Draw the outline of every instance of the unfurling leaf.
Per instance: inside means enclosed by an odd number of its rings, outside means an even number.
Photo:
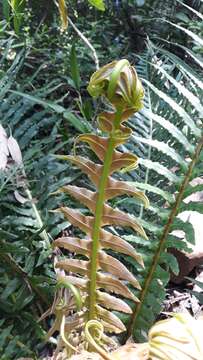
[[[140,81],[134,68],[129,64],[128,60],[124,59],[119,61],[114,61],[104,66],[93,74],[91,78],[89,83],[88,90],[91,96],[96,97],[103,95],[108,99],[108,101],[116,107],[122,106],[124,110],[131,110],[131,115],[142,108],[143,104],[144,91]]]
[[[85,133],[78,136],[75,143],[77,145],[79,141],[85,142],[97,156],[97,163],[81,156],[62,155],[55,156],[59,159],[69,161],[87,175],[93,184],[93,190],[71,185],[61,187],[57,192],[62,192],[72,197],[78,202],[86,207],[88,212],[83,213],[79,210],[64,206],[53,211],[62,213],[69,222],[80,230],[82,234],[69,236],[62,236],[54,241],[54,246],[72,253],[71,257],[58,259],[55,267],[64,273],[64,279],[80,290],[82,301],[81,313],[76,315],[76,306],[74,310],[74,321],[72,315],[66,319],[65,330],[72,331],[74,323],[78,330],[92,321],[97,321],[103,326],[105,331],[119,333],[125,330],[124,324],[111,310],[122,312],[128,314],[132,313],[130,306],[119,297],[130,299],[134,303],[139,301],[134,294],[128,287],[129,285],[135,289],[141,289],[139,282],[133,274],[117,259],[113,255],[107,254],[106,249],[130,256],[142,267],[144,266],[143,259],[133,246],[119,236],[112,233],[107,226],[122,227],[128,227],[147,240],[147,236],[138,219],[116,208],[111,207],[109,201],[115,197],[125,195],[133,197],[148,207],[149,203],[145,194],[130,184],[113,178],[114,173],[120,171],[129,171],[138,167],[138,158],[133,154],[121,152],[119,146],[125,143],[130,136],[131,131],[124,123],[130,115],[141,108],[144,93],[140,82],[135,71],[129,64],[127,60],[113,62],[103,67],[92,76],[88,89],[92,96],[104,95],[117,110],[113,112],[105,111],[98,116],[99,129],[105,132],[108,136],[100,136],[93,134]]]

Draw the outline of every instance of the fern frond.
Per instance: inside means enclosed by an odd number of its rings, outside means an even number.
[[[142,316],[141,307],[146,295],[146,292],[151,289],[154,277],[154,273],[157,277],[157,269],[158,265],[163,263],[170,267],[173,272],[177,274],[178,272],[178,267],[177,262],[175,265],[175,259],[173,255],[165,253],[163,252],[166,248],[166,241],[169,234],[171,230],[183,197],[184,191],[189,183],[192,171],[199,159],[199,155],[203,148],[203,136],[199,142],[196,148],[194,156],[189,166],[188,170],[186,174],[183,182],[180,187],[174,206],[173,206],[167,222],[164,228],[163,233],[160,238],[158,247],[154,255],[152,260],[152,264],[149,272],[145,280],[140,296],[140,302],[137,306],[133,316],[132,317],[134,323],[129,330],[131,334],[134,325],[138,321],[139,323],[139,315]],[[186,231],[186,227],[184,226],[184,230]],[[136,333],[138,329],[134,332]],[[193,236],[192,241],[193,243]]]
[[[80,155],[69,156],[62,155],[57,157],[71,162],[79,167],[89,178],[95,187],[93,191],[83,187],[65,186],[59,189],[59,193],[64,192],[68,194],[89,210],[79,211],[69,207],[61,207],[55,211],[62,213],[72,225],[80,230],[84,235],[80,237],[73,236],[61,237],[54,242],[55,246],[74,252],[76,256],[72,258],[58,259],[56,266],[64,281],[69,281],[80,288],[83,301],[83,306],[79,314],[74,311],[75,328],[81,332],[89,321],[95,320],[99,321],[107,332],[119,333],[125,331],[125,326],[116,314],[108,310],[110,309],[128,314],[132,312],[130,306],[116,296],[110,295],[107,291],[136,302],[136,298],[130,288],[126,293],[126,286],[123,281],[127,282],[134,288],[140,289],[140,284],[136,277],[116,258],[106,250],[127,255],[134,260],[141,268],[143,264],[142,257],[135,251],[134,247],[117,235],[114,235],[114,227],[126,227],[137,233],[147,241],[147,236],[137,217],[130,216],[125,212],[111,206],[108,202],[118,196],[126,194],[142,202],[145,206],[149,205],[147,197],[133,186],[117,179],[111,175],[122,170],[129,171],[137,167],[138,157],[129,153],[121,152],[117,148],[125,143],[131,134],[131,130],[122,124],[129,116],[141,107],[143,90],[135,71],[129,64],[126,59],[119,62],[113,62],[105,66],[91,77],[89,91],[93,96],[99,94],[103,87],[98,85],[98,78],[105,76],[109,77],[109,68],[112,73],[109,82],[109,87],[105,96],[110,98],[109,102],[116,102],[115,111],[109,112],[105,111],[98,116],[99,129],[109,135],[105,137],[92,134],[83,134],[78,136],[77,143],[81,141],[87,143],[98,159],[96,163]],[[71,323],[72,316],[67,317],[67,324],[71,333],[73,328]],[[64,271],[74,273],[67,277],[63,275]],[[116,94],[121,85],[121,99]],[[118,100],[122,106],[117,105]],[[81,277],[86,281],[81,282]],[[136,78],[136,84],[132,85]]]
[[[139,273],[139,279],[142,289],[139,293],[136,289],[135,294],[141,302],[135,305],[133,314],[128,323],[128,335],[133,334],[136,339],[142,340],[146,337],[147,331],[161,309],[165,294],[164,288],[169,280],[169,270],[178,274],[178,266],[176,258],[167,251],[171,247],[190,252],[189,244],[194,244],[194,228],[188,221],[181,220],[181,214],[185,211],[197,211],[202,212],[202,204],[191,201],[184,201],[187,197],[202,189],[201,185],[192,186],[191,180],[202,176],[201,160],[202,156],[202,105],[201,101],[202,91],[202,81],[199,75],[200,58],[194,54],[195,66],[193,66],[172,53],[155,45],[150,43],[149,48],[150,57],[140,59],[141,68],[148,71],[143,77],[146,91],[151,101],[151,107],[143,110],[139,116],[150,130],[152,121],[152,137],[147,134],[137,134],[135,121],[133,139],[136,146],[144,145],[143,151],[144,157],[138,160],[148,174],[147,179],[140,171],[141,181],[135,181],[135,185],[142,190],[147,191],[151,205],[145,213],[145,221],[140,218],[140,223],[149,232],[154,246],[150,246],[130,234],[130,242],[136,242],[138,251],[143,257],[145,265],[145,270],[138,270],[136,264],[126,258],[126,262],[132,268],[135,274]],[[182,236],[177,238],[175,230],[179,230]],[[145,154],[150,148],[150,158]],[[200,41],[192,35],[193,41]],[[132,207],[133,211],[138,210]]]
[[[115,210],[108,205],[104,203],[102,213],[103,211],[100,233],[100,242],[97,269],[101,271],[99,276],[103,275],[103,282],[108,283],[109,275],[105,276],[104,271],[118,278],[118,289],[112,287],[112,291],[125,297],[129,295],[122,292],[122,284],[121,280],[126,280],[134,286],[139,288],[139,283],[132,275],[125,266],[111,256],[105,253],[103,249],[110,249],[133,257],[136,261],[142,265],[142,259],[135,251],[133,247],[121,238],[101,228],[106,225],[125,226],[131,227],[143,236],[146,236],[138,222],[119,210]],[[87,283],[86,290],[83,286],[83,290],[86,294],[85,299],[89,293],[88,287],[92,282],[90,268],[91,267],[92,227],[94,223],[94,217],[90,216],[86,216],[75,210],[66,207],[59,209],[72,224],[78,227],[87,235],[86,239],[73,238],[69,237],[56,239],[55,245],[84,256],[88,259],[87,261],[76,259],[61,260],[55,265],[62,270],[69,271],[85,276]],[[103,172],[103,165],[96,164],[89,160],[81,157],[61,156],[61,158],[77,164],[90,178],[96,187],[97,191],[93,192],[84,188],[80,188],[73,186],[66,186],[61,188],[60,192],[68,193],[81,203],[88,207],[94,216],[96,209],[96,201],[99,188],[100,178]],[[114,315],[100,307],[101,304],[105,308],[111,308],[115,310],[129,313],[131,310],[123,301],[99,291],[100,287],[97,282],[97,308],[94,309],[94,316],[102,322],[106,331],[113,331],[117,332],[124,331],[124,327]],[[132,196],[139,197],[147,206],[148,202],[144,194],[124,182],[116,180],[109,176],[105,187],[104,198],[106,200],[127,192]],[[79,140],[87,142],[100,160],[104,162],[108,144],[107,139],[94,135],[87,134],[79,136]],[[114,149],[112,157],[111,173],[119,170],[120,168],[128,166],[138,159],[127,154],[126,155]],[[88,312],[91,307],[84,302],[84,308],[87,308],[84,320],[89,317]],[[78,280],[77,276],[73,278],[67,277],[74,285],[78,284]],[[113,140],[119,144],[122,140],[118,137]],[[128,292],[131,299],[135,299],[132,294]]]
[[[17,53],[7,72],[3,73],[0,80],[1,86],[0,92],[1,102],[1,124],[7,134],[11,133],[18,143],[22,152],[23,162],[23,168],[14,163],[10,155],[8,159],[6,171],[0,171],[0,211],[1,223],[0,227],[1,245],[0,256],[1,260],[0,277],[0,311],[4,319],[0,326],[0,331],[3,335],[7,328],[11,330],[6,338],[2,339],[0,353],[0,358],[10,358],[14,359],[34,354],[26,348],[36,349],[36,343],[41,342],[44,337],[41,324],[36,323],[42,312],[52,301],[55,279],[55,275],[49,260],[51,236],[56,237],[65,229],[71,226],[68,221],[61,221],[61,217],[52,215],[48,217],[46,208],[52,209],[57,206],[56,200],[48,195],[56,189],[55,180],[57,176],[60,186],[70,183],[81,175],[77,172],[72,171],[68,176],[63,172],[68,169],[50,156],[50,152],[57,152],[60,147],[69,147],[73,140],[66,137],[65,141],[61,141],[60,125],[63,120],[59,114],[49,108],[38,105],[29,99],[10,91],[17,88],[21,94],[28,90],[36,97],[41,97],[49,102],[54,92],[59,90],[59,85],[63,82],[57,78],[49,84],[37,90],[35,74],[41,72],[37,70],[22,79],[19,75],[30,52],[24,50]],[[1,57],[2,70],[8,66],[8,61]],[[63,194],[60,198],[63,202]],[[48,236],[44,237],[45,231]]]

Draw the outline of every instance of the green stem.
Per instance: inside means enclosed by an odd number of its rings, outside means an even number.
[[[99,191],[97,199],[94,225],[92,235],[92,247],[91,258],[90,277],[90,281],[89,304],[89,320],[92,320],[96,318],[95,310],[96,298],[96,281],[98,262],[98,254],[100,237],[100,231],[103,212],[103,206],[105,198],[104,199],[105,193],[105,189],[112,161],[112,159],[115,143],[113,136],[109,140],[108,146],[104,162],[103,171],[100,182],[99,187]]]
[[[95,307],[96,303],[96,281],[98,265],[98,256],[100,241],[100,233],[102,221],[103,212],[103,208],[105,200],[105,190],[109,174],[113,156],[113,154],[115,147],[115,132],[119,127],[121,119],[122,114],[122,110],[123,109],[119,108],[116,113],[115,118],[115,125],[113,130],[109,138],[107,150],[105,156],[102,173],[99,185],[97,198],[96,205],[94,222],[92,234],[92,247],[90,263],[90,271],[89,294],[89,309],[88,320],[92,320],[96,319],[96,311]]]
[[[160,239],[158,248],[153,258],[151,268],[150,266],[149,272],[145,280],[139,299],[140,301],[136,307],[130,319],[128,328],[127,333],[127,339],[132,335],[134,327],[135,327],[136,321],[139,315],[146,296],[150,287],[151,283],[162,253],[164,250],[165,244],[172,225],[175,218],[183,197],[184,192],[189,182],[195,165],[199,158],[200,153],[203,147],[203,136],[197,145],[195,153],[189,166],[188,170],[182,183],[173,208],[172,208],[167,224],[166,224],[162,235]]]
[[[34,202],[32,195],[30,191],[27,186],[27,188],[25,190],[26,193],[30,202],[35,215],[36,219],[38,223],[39,229],[43,228],[44,224],[43,223],[39,212]],[[46,231],[47,230],[43,230],[40,235],[41,235],[42,239],[43,238],[46,249],[51,249],[51,247],[48,234]]]

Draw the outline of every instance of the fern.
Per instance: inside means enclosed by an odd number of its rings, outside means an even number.
[[[50,259],[51,253],[50,245],[52,237],[58,236],[64,229],[71,226],[67,221],[62,221],[60,216],[49,216],[46,208],[53,209],[57,205],[50,193],[56,191],[56,176],[61,186],[71,182],[80,176],[78,172],[73,172],[68,176],[63,172],[68,169],[48,154],[56,152],[62,147],[67,149],[72,143],[71,137],[63,136],[62,123],[63,119],[57,111],[61,107],[56,104],[52,108],[48,106],[44,107],[36,101],[22,97],[17,93],[31,92],[33,97],[43,99],[45,104],[51,102],[54,93],[60,90],[63,80],[56,77],[51,83],[40,86],[37,82],[47,76],[41,66],[26,74],[27,68],[27,60],[30,55],[29,49],[19,51],[12,62],[7,60],[9,52],[14,51],[12,38],[4,48],[1,59],[1,88],[0,92],[1,102],[0,106],[1,122],[9,138],[9,133],[16,139],[21,149],[23,160],[23,167],[16,164],[13,159],[9,156],[6,170],[0,170],[0,215],[1,219],[0,234],[0,257],[1,261],[0,274],[0,312],[2,320],[0,327],[1,334],[0,357],[4,359],[15,359],[23,356],[34,355],[40,351],[40,347],[45,335],[41,325],[36,322],[43,311],[50,304],[54,294],[55,274],[52,268]]]
[[[9,158],[9,166],[5,172],[1,172],[0,184],[1,206],[0,215],[2,220],[0,229],[1,245],[0,294],[1,292],[0,311],[4,318],[0,323],[1,338],[0,345],[1,359],[32,355],[27,347],[39,351],[44,334],[36,320],[43,309],[38,307],[39,301],[45,309],[52,299],[55,274],[51,268],[50,249],[43,237],[44,229],[49,235],[49,239],[59,236],[62,238],[73,231],[73,237],[80,237],[78,230],[73,230],[71,222],[59,214],[48,214],[46,209],[55,209],[58,203],[66,203],[70,208],[75,206],[75,202],[64,192],[60,192],[58,199],[48,194],[56,191],[59,186],[71,193],[75,188],[68,185],[76,181],[81,188],[85,187],[90,191],[95,191],[94,184],[87,183],[85,176],[78,170],[53,158],[49,154],[63,151],[67,153],[72,145],[72,133],[89,132],[93,129],[86,119],[81,119],[75,111],[75,106],[64,93],[75,92],[75,88],[65,84],[71,83],[61,67],[62,59],[58,61],[53,50],[43,51],[47,40],[41,40],[36,34],[36,41],[40,41],[42,50],[24,49],[18,52],[14,40],[11,36],[6,47],[3,39],[1,43],[3,51],[0,60],[1,70],[0,75],[1,123],[9,136],[10,131],[22,149],[25,174]],[[122,211],[140,217],[139,222],[149,234],[149,240],[134,235],[133,231],[116,227],[109,226],[110,234],[126,240],[130,248],[135,247],[145,263],[145,270],[132,257],[121,253],[115,255],[111,246],[105,253],[125,265],[138,281],[142,289],[135,290],[134,286],[125,287],[119,297],[130,293],[125,310],[129,304],[133,309],[132,318],[115,311],[111,315],[119,317],[129,326],[128,334],[132,333],[139,340],[146,336],[148,330],[160,311],[165,295],[165,287],[169,279],[169,268],[178,274],[178,266],[174,257],[167,252],[167,248],[174,247],[188,251],[188,243],[194,243],[194,232],[190,223],[182,221],[178,215],[187,210],[196,210],[202,212],[202,204],[183,202],[188,196],[202,190],[202,185],[193,187],[189,180],[202,175],[202,153],[198,158],[202,128],[202,107],[200,101],[202,93],[202,81],[200,75],[203,64],[197,52],[201,52],[202,40],[194,28],[193,36],[189,27],[184,32],[184,26],[176,27],[171,16],[168,26],[191,38],[188,43],[192,44],[192,50],[184,45],[161,39],[159,44],[150,43],[148,50],[140,60],[137,69],[145,87],[145,108],[134,116],[128,123],[133,132],[132,140],[127,145],[121,144],[118,150],[134,152],[140,157],[139,168],[130,172],[116,174],[114,180],[125,180],[130,185],[146,192],[150,199],[150,205],[147,211],[140,210],[140,198],[121,197],[111,199],[111,206],[115,209],[118,205]],[[173,230],[184,231],[187,243],[173,234]],[[90,216],[91,209],[83,209],[78,205],[84,218]],[[27,200],[24,204],[19,202],[16,197],[16,191]],[[77,276],[77,280],[86,296],[83,279]],[[34,203],[43,223],[38,222],[33,205]],[[85,253],[76,256],[76,260],[86,261]],[[180,49],[183,56],[179,57],[178,52],[172,53],[171,48]],[[62,35],[60,45],[57,49],[64,46],[65,35]],[[142,300],[136,306],[130,298]],[[52,76],[53,81],[47,85],[47,76]],[[27,199],[26,188],[29,190],[31,197]],[[71,133],[67,137],[67,126]],[[124,325],[119,321],[120,326],[124,330]],[[15,56],[11,63],[10,56]],[[53,99],[61,97],[58,102]],[[26,179],[26,187],[23,184]],[[80,51],[84,54],[81,46]]]
[[[103,112],[98,116],[99,129],[108,134],[108,138],[92,134],[81,134],[76,141],[82,141],[88,144],[101,163],[95,163],[81,156],[59,156],[57,157],[69,161],[80,168],[88,176],[95,187],[95,191],[91,191],[86,188],[81,188],[74,186],[64,186],[58,191],[67,193],[86,206],[93,215],[90,216],[68,207],[62,207],[56,210],[64,215],[67,220],[86,234],[86,238],[72,237],[61,237],[54,242],[55,246],[65,249],[77,254],[76,258],[58,260],[55,267],[60,269],[58,281],[63,284],[70,283],[80,289],[82,294],[82,309],[69,317],[67,312],[65,328],[70,337],[72,331],[78,329],[84,329],[90,321],[97,320],[103,325],[105,331],[119,333],[125,330],[125,327],[118,317],[107,309],[111,309],[125,313],[132,313],[129,305],[119,298],[106,293],[111,292],[136,302],[136,298],[133,294],[121,280],[128,281],[135,289],[140,287],[137,280],[121,262],[104,250],[108,249],[125,254],[133,258],[139,265],[143,265],[141,257],[136,252],[133,247],[120,237],[105,229],[104,226],[123,226],[131,228],[145,238],[148,238],[137,220],[127,214],[108,205],[107,201],[121,195],[127,194],[136,198],[148,206],[148,201],[144,194],[122,181],[116,180],[110,175],[124,168],[129,170],[137,166],[137,157],[115,149],[127,141],[131,133],[130,129],[121,123],[128,118],[131,113],[139,109],[143,92],[137,76],[126,60],[118,62],[114,62],[107,65],[102,68],[92,76],[89,87],[90,93],[94,96],[104,92],[102,83],[109,82],[107,93],[107,97],[115,108],[114,112]],[[56,321],[48,335],[50,336],[55,331],[60,323]],[[64,276],[63,271],[72,272],[72,276]]]
[[[143,145],[143,152],[144,156],[139,162],[147,176],[140,172],[141,178],[145,181],[133,183],[140,189],[147,191],[150,201],[150,206],[145,216],[145,220],[140,219],[142,225],[150,234],[150,243],[142,243],[141,239],[130,235],[124,237],[133,244],[137,244],[138,250],[142,255],[145,262],[145,270],[140,271],[132,261],[126,260],[136,274],[139,273],[139,280],[143,290],[135,292],[140,302],[135,306],[133,314],[128,323],[128,336],[133,333],[134,337],[139,340],[146,338],[149,327],[152,325],[161,309],[165,294],[165,288],[169,280],[170,271],[179,274],[177,259],[166,250],[171,247],[190,251],[189,244],[194,242],[194,231],[191,224],[181,220],[181,213],[188,210],[202,212],[203,208],[201,204],[185,201],[188,195],[200,191],[201,187],[192,186],[191,180],[202,175],[202,169],[201,165],[203,140],[202,135],[202,118],[203,108],[200,100],[202,96],[202,82],[199,76],[200,59],[193,54],[192,59],[197,59],[195,67],[167,50],[150,42],[147,56],[140,59],[140,67],[145,73],[143,80],[147,94],[150,98],[151,107],[144,108],[139,115],[150,131],[146,131],[146,134],[139,134],[139,130],[134,132],[132,138],[137,147]],[[184,232],[185,240],[174,235],[173,230],[180,230]],[[186,31],[193,41],[201,43],[199,38]],[[136,130],[136,118],[133,124]]]
[[[69,93],[76,93],[72,80],[64,74],[67,64],[67,52],[64,52],[64,65],[60,58],[54,56],[63,41],[49,34],[52,41],[51,46],[47,49],[47,32],[35,38],[32,48],[22,47],[11,35],[6,41],[1,32],[0,40],[3,51],[1,55],[0,100],[1,123],[9,138],[9,134],[15,138],[21,150],[23,159],[23,167],[16,165],[9,155],[6,171],[0,171],[0,212],[1,220],[0,233],[1,237],[0,298],[0,312],[3,319],[0,328],[2,333],[9,327],[9,335],[2,338],[0,350],[0,357],[10,358],[14,359],[31,354],[27,348],[34,349],[33,356],[39,353],[43,346],[45,334],[38,320],[44,310],[51,304],[56,283],[51,258],[52,251],[50,246],[52,238],[65,234],[71,230],[72,225],[60,215],[53,215],[46,210],[56,209],[57,201],[51,194],[56,191],[58,187],[77,181],[80,185],[84,185],[84,179],[79,171],[61,163],[50,154],[57,153],[62,150],[67,153],[73,143],[72,136],[79,133],[91,131],[92,127],[89,121],[91,110],[91,104],[89,100],[83,103],[80,95],[77,103],[70,101]],[[16,341],[23,346],[8,347]],[[63,203],[65,199],[65,195],[61,193],[59,200]],[[73,206],[73,201],[69,200],[68,206]],[[45,330],[47,325],[46,321],[42,324]],[[81,111],[82,116],[78,115],[78,107]],[[47,81],[51,77],[52,81]]]

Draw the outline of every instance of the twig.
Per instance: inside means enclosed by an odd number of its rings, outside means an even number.
[[[99,62],[97,54],[95,49],[90,42],[85,36],[76,26],[68,16],[68,21],[72,27],[78,35],[86,45],[92,52],[95,63],[96,69],[97,71],[99,68]]]

